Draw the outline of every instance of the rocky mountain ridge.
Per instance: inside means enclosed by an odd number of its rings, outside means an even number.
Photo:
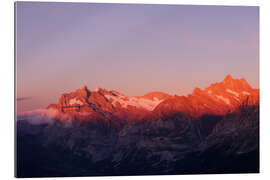
[[[111,118],[109,119],[117,118],[126,121],[142,120],[145,117],[149,118],[149,116],[162,116],[180,112],[186,115],[194,118],[198,118],[206,114],[223,115],[231,111],[235,111],[239,105],[246,101],[250,104],[257,104],[259,101],[259,89],[254,89],[249,85],[245,79],[235,79],[230,76],[232,75],[227,75],[223,81],[212,84],[208,87],[202,90],[196,87],[193,92],[185,96],[170,95],[162,92],[152,92],[142,96],[136,96],[130,97],[113,90],[108,91],[108,90],[100,88],[94,91],[90,91],[86,86],[84,86],[71,93],[65,93],[61,95],[57,104],[52,104],[47,107],[49,109],[57,109],[59,112],[71,114],[75,112],[87,112],[91,117],[106,118]]]

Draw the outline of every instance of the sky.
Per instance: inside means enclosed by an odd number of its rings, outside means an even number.
[[[250,6],[203,6],[169,5],[123,4],[66,3],[32,2],[16,2],[16,79],[17,111],[21,112],[45,107],[52,103],[57,103],[58,99],[62,93],[74,91],[84,85],[93,90],[99,87],[111,90],[116,90],[129,96],[139,96],[154,91],[160,91],[170,94],[185,95],[192,92],[195,87],[203,89],[215,82],[222,81],[227,74],[231,74],[233,78],[245,78],[253,88],[259,88],[259,8]]]

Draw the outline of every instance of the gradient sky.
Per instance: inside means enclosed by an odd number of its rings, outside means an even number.
[[[130,96],[141,95],[151,91],[160,91],[172,94],[184,95],[192,92],[195,87],[204,88],[215,82],[223,80],[227,73],[236,78],[244,77],[254,88],[259,88],[259,7],[205,6],[112,4],[70,3],[58,3],[16,2],[16,23],[17,95],[18,112],[46,107],[49,103],[56,103],[61,93],[73,91],[83,85],[87,85],[89,89],[101,87],[109,90],[113,89]]]

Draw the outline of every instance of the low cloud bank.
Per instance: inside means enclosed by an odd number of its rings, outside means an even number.
[[[56,110],[52,109],[35,109],[37,110],[28,111],[20,113],[17,116],[17,121],[24,120],[26,120],[32,124],[50,124],[54,122],[54,121],[58,119],[59,120],[69,122],[72,120],[72,116],[71,116],[67,114],[61,113]]]

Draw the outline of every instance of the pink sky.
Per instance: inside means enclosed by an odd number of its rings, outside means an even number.
[[[17,2],[16,7],[17,28],[16,32],[17,88],[17,102],[18,112],[46,107],[49,103],[56,103],[61,93],[73,91],[83,85],[87,85],[90,90],[99,87],[113,89],[130,96],[143,94],[153,91],[160,91],[171,94],[188,94],[196,87],[204,88],[215,82],[220,81],[229,73],[235,78],[245,77],[253,88],[259,88],[259,7],[196,6],[148,5],[137,5],[74,3],[47,3]]]

